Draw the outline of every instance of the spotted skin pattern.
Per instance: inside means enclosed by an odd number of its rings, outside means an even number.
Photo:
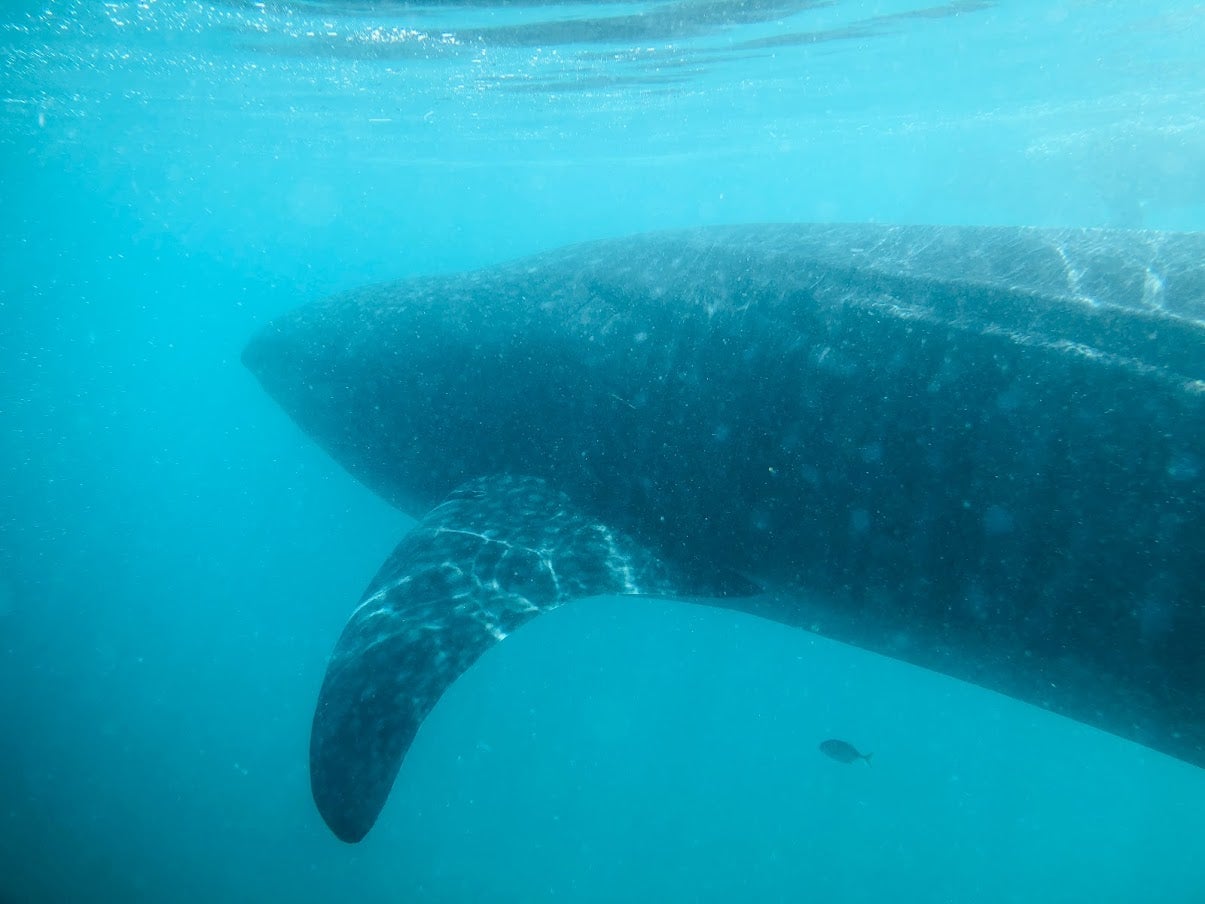
[[[754,224],[645,235],[575,245],[483,270],[367,286],[293,311],[266,325],[244,350],[243,361],[300,427],[355,477],[405,513],[426,518],[376,578],[336,650],[314,726],[314,792],[324,817],[339,836],[354,841],[372,824],[420,720],[455,676],[535,613],[592,592],[664,592],[744,611],[941,673],[1067,716],[1205,768],[1205,311],[1205,233],[848,224]]]

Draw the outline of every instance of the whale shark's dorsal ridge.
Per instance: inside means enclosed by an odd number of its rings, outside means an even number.
[[[421,521],[378,575],[335,648],[315,719],[310,761],[318,808],[339,837],[356,841],[373,824],[417,726],[446,686],[492,644],[538,612],[583,594],[632,592],[720,597],[722,603],[995,689],[1205,767],[1205,318],[1205,234],[1002,228],[774,225],[709,228],[576,245],[488,270],[370,287],[301,309],[270,324],[248,347],[243,359],[286,410],[350,472]]]

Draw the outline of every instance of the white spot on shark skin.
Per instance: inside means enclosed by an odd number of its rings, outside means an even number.
[[[976,620],[983,621],[993,614],[991,605],[992,600],[977,583],[971,583],[967,589],[965,599],[967,610]]]
[[[1012,513],[1005,507],[993,504],[986,509],[983,516],[983,529],[988,535],[997,536],[1012,533],[1015,527],[1015,519]]]
[[[882,445],[877,442],[872,442],[861,446],[859,450],[859,454],[864,464],[877,464],[882,461],[883,453]]]
[[[1167,474],[1173,481],[1186,481],[1195,479],[1200,475],[1201,465],[1199,458],[1191,453],[1185,452],[1174,457],[1168,465]]]
[[[1139,623],[1140,636],[1146,641],[1160,640],[1170,633],[1174,627],[1174,611],[1164,598],[1157,597],[1148,599],[1139,606],[1135,614]]]
[[[1017,409],[1020,405],[1023,398],[1023,392],[1015,385],[998,394],[996,401],[996,406],[999,411],[1004,412],[1011,412]]]

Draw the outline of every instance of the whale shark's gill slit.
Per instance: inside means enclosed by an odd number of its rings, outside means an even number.
[[[495,477],[476,480],[456,491],[405,536],[365,593],[365,601],[351,617],[332,654],[313,723],[310,758],[312,791],[320,813],[339,839],[358,842],[373,825],[387,797],[401,763],[422,722],[446,688],[487,650],[541,612],[551,610],[575,598],[603,594],[675,595],[685,583],[674,578],[673,569],[637,543],[578,511],[568,498],[534,477]]]

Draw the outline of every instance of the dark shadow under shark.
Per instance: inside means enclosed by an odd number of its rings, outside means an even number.
[[[710,228],[583,244],[479,272],[377,285],[303,308],[268,325],[245,350],[244,361],[288,413],[356,477],[406,512],[427,513],[375,576],[332,653],[314,720],[310,761],[314,798],[339,838],[356,842],[372,827],[421,722],[445,689],[485,651],[538,613],[597,593],[701,597],[935,670],[1058,712],[1205,767],[1205,235],[1091,230],[785,225]]]

